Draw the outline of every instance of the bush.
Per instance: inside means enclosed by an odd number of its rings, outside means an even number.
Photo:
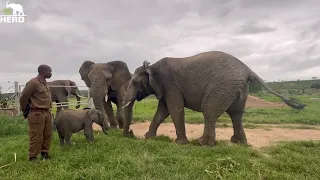
[[[311,88],[320,89],[320,83],[315,83],[311,85]]]
[[[249,86],[249,92],[252,93],[257,93],[262,90],[262,86],[259,84],[251,83],[250,81]]]

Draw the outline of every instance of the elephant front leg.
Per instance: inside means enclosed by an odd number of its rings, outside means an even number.
[[[59,95],[61,94],[57,95],[58,100],[56,101],[59,103],[59,107],[57,107],[57,114],[63,109],[61,108],[66,109],[70,108],[69,107],[68,104],[68,100],[67,96],[63,95]]]
[[[189,142],[186,135],[185,125],[184,108],[184,104],[183,99],[181,94],[175,93],[171,95],[168,95],[166,99],[166,103],[168,108],[168,111],[173,121],[176,131],[176,135],[177,137],[175,141],[178,144],[188,144]]]
[[[149,127],[149,130],[144,136],[147,138],[155,137],[156,135],[157,130],[161,123],[169,116],[169,112],[166,104],[164,100],[162,98],[160,101],[159,99],[157,110]]]
[[[111,101],[109,100],[106,102],[104,102],[104,106],[106,113],[107,114],[111,129],[117,129],[118,127],[117,128],[118,123],[115,120],[113,109],[111,103]]]
[[[84,129],[84,133],[88,142],[89,143],[93,143],[94,141],[94,137],[93,133],[92,124],[91,127],[85,127]]]
[[[56,101],[57,110],[56,113],[57,115],[62,109],[61,103],[58,101]]]

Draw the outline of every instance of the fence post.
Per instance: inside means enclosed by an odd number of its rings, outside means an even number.
[[[20,110],[19,95],[20,95],[19,88],[19,83],[16,81],[14,81],[15,95],[15,101],[14,105],[15,103],[15,107],[17,111],[17,115],[20,115]]]

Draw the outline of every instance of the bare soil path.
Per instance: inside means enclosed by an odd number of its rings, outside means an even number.
[[[313,126],[309,125],[309,126],[318,128],[316,129],[305,129],[283,128],[280,127],[281,125],[268,124],[264,124],[259,127],[251,129],[245,128],[245,132],[247,136],[248,143],[254,148],[259,148],[271,145],[280,141],[308,140],[320,140],[320,126]],[[248,99],[246,103],[246,107],[267,108],[280,108],[289,107],[283,103],[279,103],[271,102],[264,100],[254,96],[248,96]],[[186,124],[186,130],[187,136],[189,140],[196,139],[202,135],[203,131],[203,124]],[[132,124],[130,127],[133,131],[135,136],[138,138],[144,138],[144,135],[148,130],[150,123],[149,121],[145,122]],[[174,139],[176,138],[175,129],[173,123],[162,123],[159,128],[157,134],[160,135],[165,135],[169,137]],[[233,133],[233,129],[229,127],[216,127],[216,140],[225,140],[229,141]],[[303,125],[291,124],[281,124],[284,126],[301,126]],[[95,125],[94,123],[93,127],[97,130],[101,130],[100,126]]]
[[[248,143],[254,148],[259,148],[271,145],[279,141],[307,140],[320,140],[320,130],[308,129],[302,129],[280,128],[276,127],[272,125],[274,127],[263,128],[245,129],[247,137]],[[203,131],[203,124],[186,124],[186,130],[187,136],[189,140],[198,138],[202,135]],[[157,135],[164,135],[174,139],[176,138],[175,129],[173,123],[162,123],[159,127]],[[131,125],[130,128],[133,130],[134,134],[137,138],[144,138],[144,135],[148,130],[150,122],[144,122],[142,123],[136,123]],[[216,128],[216,135],[217,140],[229,140],[233,134],[233,128]],[[95,130],[101,131],[101,127],[95,124],[93,126]]]

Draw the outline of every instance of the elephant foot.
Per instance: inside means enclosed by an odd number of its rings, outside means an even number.
[[[180,145],[184,145],[189,143],[189,140],[186,138],[177,138],[175,141],[176,143]]]
[[[217,142],[214,137],[205,137],[201,136],[198,140],[199,144],[202,146],[215,146]]]
[[[144,134],[146,135],[144,135],[146,139],[153,138],[151,137],[156,137],[156,132],[148,131],[148,132]]]
[[[123,129],[123,124],[121,123],[119,123],[119,129]]]
[[[127,133],[125,132],[124,131],[123,136],[128,137],[134,137],[134,134],[132,130],[130,129]]]
[[[111,130],[118,129],[118,126],[116,125],[110,125],[110,128]]]
[[[243,144],[247,145],[247,141],[246,137],[240,138],[234,135],[233,135],[230,140],[232,143],[239,144]]]

